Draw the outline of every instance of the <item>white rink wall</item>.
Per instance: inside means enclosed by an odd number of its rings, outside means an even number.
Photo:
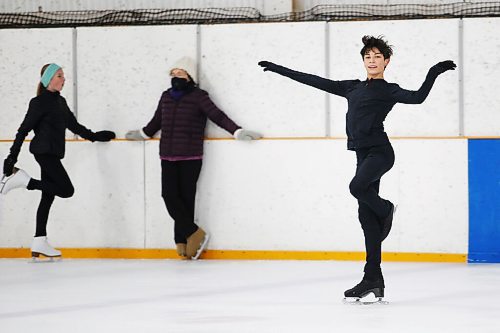
[[[206,141],[206,153],[198,191],[196,219],[200,225],[212,233],[211,249],[241,250],[363,251],[362,233],[358,222],[356,201],[349,194],[348,185],[354,173],[355,154],[346,150],[344,140],[319,140],[264,140],[256,142],[239,142],[227,140]],[[52,242],[58,247],[173,248],[172,220],[168,216],[161,197],[159,160],[157,156],[158,140],[145,143],[117,141],[109,143],[69,142],[64,163],[76,189],[73,198],[56,200],[51,213],[48,231]],[[393,140],[397,158],[395,166],[383,179],[381,190],[382,195],[398,203],[397,219],[391,237],[385,243],[384,251],[399,252],[467,253],[467,140],[452,139],[448,140]],[[39,193],[16,190],[0,199],[0,247],[26,247],[30,245]],[[19,164],[35,177],[39,177],[38,165],[29,154],[23,152]],[[0,143],[0,154],[5,155],[10,143]]]
[[[481,32],[500,29],[500,19],[430,20],[323,23],[289,23],[54,29],[24,29],[0,30],[0,77],[9,79],[0,82],[2,100],[0,140],[12,140],[34,93],[41,65],[54,60],[66,69],[67,82],[63,94],[81,122],[93,130],[113,129],[121,139],[126,131],[144,126],[152,116],[161,93],[169,86],[168,69],[179,56],[188,55],[198,59],[200,85],[209,92],[214,101],[241,126],[263,132],[265,139],[255,142],[239,142],[232,140],[206,140],[205,157],[198,189],[196,219],[213,235],[209,248],[225,250],[364,251],[363,239],[357,216],[356,202],[349,193],[348,185],[355,171],[355,154],[345,149],[345,100],[261,70],[257,65],[258,60],[269,60],[300,70],[337,79],[363,78],[364,72],[359,52],[363,34],[384,34],[396,48],[385,78],[407,89],[418,89],[429,67],[441,60],[453,59],[463,66],[439,77],[427,101],[420,105],[396,105],[385,123],[396,152],[396,165],[382,180],[381,194],[399,204],[394,230],[384,245],[384,251],[396,252],[467,253],[468,228],[467,140],[460,136],[500,136],[500,114],[495,111],[500,100],[494,81],[500,68],[494,55],[500,41]],[[130,142],[117,140],[109,143],[67,142],[67,155],[63,162],[76,188],[74,198],[55,200],[48,227],[49,236],[56,247],[173,248],[173,225],[161,198],[158,141]],[[35,213],[40,193],[15,191],[0,200],[0,247],[29,247],[34,230]],[[18,164],[38,178],[39,170],[25,142]],[[226,133],[210,123],[206,135],[211,138],[230,138]],[[1,141],[0,156],[7,155],[11,142]],[[461,84],[464,92],[462,103],[459,94]],[[464,43],[463,52],[459,48],[461,37]],[[460,69],[465,81],[460,82]]]

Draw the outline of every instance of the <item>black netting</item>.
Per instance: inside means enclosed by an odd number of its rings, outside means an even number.
[[[493,17],[500,16],[500,2],[467,3],[461,2],[446,4],[411,4],[377,5],[356,4],[350,5],[320,5],[306,11],[264,16],[255,8],[220,8],[186,9],[115,10],[87,11],[33,12],[25,13],[0,13],[0,28],[64,27],[87,26],[136,25],[195,24],[235,23],[256,22],[315,21],[366,20],[443,18],[474,17]]]
[[[355,5],[323,5],[317,6],[308,11],[297,14],[297,20],[323,20],[327,21],[342,20],[361,20],[405,19],[442,18],[481,17],[489,17],[500,16],[500,2],[467,3],[461,2],[460,3],[438,4],[406,4],[384,5],[365,5],[361,4]]]
[[[253,8],[208,8],[204,9],[176,9],[124,10],[84,11],[33,12],[25,13],[0,13],[0,28],[39,27],[58,27],[91,26],[132,25],[186,24],[213,23],[228,22],[226,23],[260,21],[262,16],[259,11]]]

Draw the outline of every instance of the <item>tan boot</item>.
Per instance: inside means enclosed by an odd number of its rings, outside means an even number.
[[[198,259],[201,254],[205,248],[208,242],[209,236],[202,228],[198,228],[192,235],[188,237],[187,241],[186,252],[186,256],[194,260]]]
[[[177,243],[176,246],[177,253],[182,260],[185,260],[190,259],[186,254],[186,246],[188,246],[184,243]]]

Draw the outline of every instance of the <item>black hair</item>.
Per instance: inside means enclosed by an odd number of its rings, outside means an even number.
[[[365,54],[374,48],[377,48],[384,57],[384,59],[388,59],[392,56],[393,52],[392,48],[393,46],[388,44],[388,42],[384,40],[384,36],[380,36],[376,37],[368,35],[362,36],[362,41],[364,45],[360,53],[363,59]]]

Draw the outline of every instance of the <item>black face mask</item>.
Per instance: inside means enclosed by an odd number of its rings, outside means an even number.
[[[186,79],[177,77],[173,77],[171,80],[172,88],[175,90],[183,90],[187,89],[189,85],[189,81]]]

